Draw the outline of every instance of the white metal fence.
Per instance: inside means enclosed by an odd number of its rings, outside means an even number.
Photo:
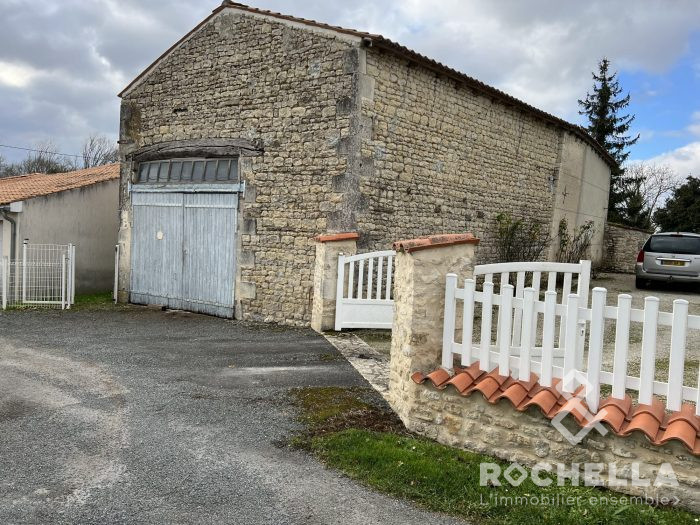
[[[393,263],[396,252],[391,250],[365,253],[351,256],[339,255],[336,293],[335,330],[339,331],[345,328],[362,328],[391,329],[393,321],[393,277],[394,273]]]
[[[457,275],[448,274],[446,281],[442,363],[443,368],[453,368],[454,356],[459,356],[462,366],[468,366],[478,360],[481,371],[491,372],[497,366],[499,375],[510,376],[526,381],[531,380],[531,373],[537,374],[540,385],[550,387],[555,379],[562,379],[562,391],[571,393],[584,384],[586,402],[591,412],[596,413],[600,405],[601,385],[612,385],[612,398],[623,399],[627,389],[638,392],[638,403],[650,404],[653,394],[665,397],[667,410],[678,411],[683,401],[696,402],[696,414],[700,415],[700,372],[696,386],[684,385],[686,338],[688,329],[700,330],[700,316],[688,315],[688,302],[679,298],[673,302],[673,312],[659,312],[659,298],[646,297],[643,309],[631,309],[631,295],[619,294],[616,306],[606,304],[607,291],[603,288],[593,288],[590,309],[582,300],[579,294],[568,293],[565,302],[558,302],[556,290],[545,291],[543,301],[534,287],[523,288],[523,297],[515,297],[513,285],[503,284],[495,295],[492,282],[485,282],[482,291],[477,291],[475,279],[465,279],[463,288],[458,287]],[[669,364],[667,381],[655,381],[658,325],[671,326]],[[643,323],[642,350],[639,376],[628,376],[628,356],[631,322]],[[614,363],[612,371],[603,370],[603,344],[606,319],[615,321]],[[564,354],[562,366],[554,365],[555,329],[557,322],[564,326],[564,338],[558,343]],[[576,355],[583,350],[577,330],[578,323],[584,323],[589,332],[587,364]],[[494,344],[491,326],[494,307],[498,307],[497,339]],[[518,346],[513,344],[514,327],[517,323],[521,334]],[[474,308],[481,305],[480,327],[475,326]],[[456,342],[457,320],[461,313],[461,342]],[[476,345],[473,340],[476,328],[481,335]],[[542,323],[541,333],[535,333],[539,318]],[[516,322],[515,311],[521,312]]]
[[[28,306],[45,306],[66,309],[74,303],[75,291],[75,246],[71,244],[66,245],[48,244],[31,244],[25,241],[22,246],[21,258],[13,261],[5,256],[0,262],[0,304],[2,308]]]

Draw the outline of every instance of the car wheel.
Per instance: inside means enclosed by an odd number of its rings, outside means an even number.
[[[648,283],[643,279],[636,277],[635,280],[635,287],[638,289],[644,289],[648,287]]]

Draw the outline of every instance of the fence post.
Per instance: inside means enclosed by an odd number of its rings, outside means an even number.
[[[441,367],[452,373],[454,365],[452,348],[454,340],[454,335],[456,320],[456,301],[455,297],[457,285],[457,274],[446,274],[445,295],[442,350],[442,354]]]
[[[344,290],[345,278],[345,257],[342,252],[338,254],[337,273],[335,315],[335,331],[341,331],[342,327],[341,321],[342,319],[342,302]],[[352,293],[350,289],[348,293]]]
[[[75,303],[75,255],[76,247],[71,243],[70,269],[71,275],[70,282],[71,280],[71,289],[69,306]]]
[[[318,332],[335,329],[335,315],[338,272],[337,260],[341,252],[347,255],[355,255],[357,248],[356,244],[360,234],[352,233],[340,233],[315,236],[316,246],[316,253],[314,271],[311,327]]]
[[[659,299],[655,297],[646,297],[644,303],[644,314],[640,371],[639,403],[642,404],[650,405],[652,401],[655,370],[655,353],[658,325]]]
[[[630,315],[632,297],[628,294],[619,294],[618,300],[613,368],[613,374],[612,397],[616,399],[624,399],[627,373],[629,342]]]
[[[556,306],[557,292],[553,290],[548,290],[545,294],[545,299],[543,319],[542,356],[541,367],[540,384],[545,387],[552,387],[553,369],[552,371],[556,317]]]
[[[531,374],[531,364],[530,362],[533,337],[532,336],[533,325],[535,296],[536,292],[534,288],[525,288],[523,292],[523,299],[521,343],[519,370],[519,379],[525,381],[529,381]]]
[[[64,252],[61,256],[61,309],[65,309],[66,293],[66,255]]]
[[[119,267],[120,245],[116,243],[115,248],[115,252],[114,275],[113,298],[115,305],[118,301],[118,287]]]
[[[475,287],[475,280],[472,278],[465,280],[464,289],[463,329],[462,332],[462,346],[461,365],[466,367],[472,364],[475,360],[472,355],[473,331],[474,309]]]
[[[27,270],[26,266],[27,262],[27,247],[29,239],[23,239],[22,258],[22,275],[21,286],[22,292],[21,290],[22,303],[26,302],[26,292]]]
[[[576,294],[569,294],[567,299],[566,310],[566,320],[561,324],[564,328],[565,339],[564,344],[564,363],[562,387],[564,392],[572,393],[576,390],[577,383],[575,375],[576,367],[576,361],[578,353],[578,333],[576,329],[578,324],[578,310],[579,296]]]
[[[604,311],[606,304],[606,289],[601,287],[597,287],[592,290],[591,307],[591,320],[589,346],[588,363],[587,369],[586,400],[589,410],[593,413],[597,413],[600,399],[600,376],[602,361],[602,356],[604,337]]]
[[[492,327],[493,291],[494,287],[493,282],[488,281],[484,282],[482,296],[482,314],[480,342],[479,367],[481,371],[490,372],[490,345],[492,336],[491,331]]]
[[[510,350],[512,333],[513,313],[512,305],[514,292],[514,285],[506,284],[500,288],[500,301],[498,327],[499,351],[499,358],[498,362],[499,376],[510,376]]]
[[[5,310],[7,306],[7,289],[8,279],[9,265],[9,261],[8,257],[3,257],[1,262],[2,262],[1,268],[2,274],[0,277],[2,286],[2,309]]]
[[[673,310],[671,338],[671,347],[669,361],[668,390],[667,401],[667,409],[673,411],[680,410],[682,402],[682,394],[684,379],[684,371],[688,314],[688,301],[681,299],[676,299],[673,303]]]

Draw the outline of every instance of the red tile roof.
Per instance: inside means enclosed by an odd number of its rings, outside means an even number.
[[[426,375],[421,372],[414,373],[411,377],[413,381],[419,384],[428,382],[438,389],[444,389],[449,386],[454,387],[462,396],[467,396],[476,391],[480,392],[488,402],[494,404],[505,398],[519,411],[524,411],[533,406],[537,406],[546,417],[551,419],[561,412],[570,413],[581,427],[592,425],[598,422],[607,424],[617,436],[626,436],[634,432],[642,432],[653,445],[661,445],[673,440],[681,441],[693,455],[700,456],[700,416],[695,415],[695,406],[689,403],[684,403],[679,411],[667,414],[661,401],[654,398],[651,405],[633,405],[629,395],[622,400],[611,398],[603,400],[596,415],[588,419],[580,410],[587,407],[584,399],[568,399],[555,387],[560,380],[556,380],[551,388],[539,385],[537,376],[532,373],[530,381],[520,381],[508,376],[499,376],[497,367],[489,373],[479,370],[479,361],[466,368],[455,367],[453,376],[441,368]]]
[[[595,150],[608,165],[612,167],[616,166],[616,162],[602,146],[582,127],[571,123],[528,104],[508,94],[430,58],[416,52],[381,35],[335,26],[312,20],[286,15],[272,11],[255,8],[228,0],[224,0],[220,6],[213,10],[211,14],[169,48],[121,91],[118,96],[121,97],[141,79],[154,69],[157,64],[216,15],[227,8],[262,15],[324,29],[365,39],[373,47],[382,49],[454,79],[470,88],[483,94],[508,106],[514,106],[535,116],[549,123],[565,129],[586,142]]]
[[[478,244],[479,240],[470,233],[462,234],[441,234],[429,236],[421,238],[407,240],[397,241],[393,243],[393,250],[398,251],[411,252],[430,248],[447,246],[455,244]]]
[[[106,181],[118,179],[120,175],[120,165],[115,163],[82,170],[52,174],[35,173],[4,178],[0,178],[0,206],[10,203],[78,188]]]

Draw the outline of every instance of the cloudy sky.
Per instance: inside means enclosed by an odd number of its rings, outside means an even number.
[[[632,96],[630,111],[636,114],[635,133],[642,134],[630,157],[669,163],[682,174],[700,174],[700,2],[693,0],[660,1],[570,0],[383,0],[308,0],[251,0],[250,5],[352,28],[379,33],[568,120],[583,124],[576,103],[591,86],[590,72],[603,55],[611,59],[623,86]],[[117,93],[136,75],[219,4],[214,0],[0,0],[0,144],[28,147],[51,138],[63,152],[78,154],[83,137],[95,131],[117,139],[119,104]],[[11,161],[23,157],[23,153],[0,147],[0,154]]]

